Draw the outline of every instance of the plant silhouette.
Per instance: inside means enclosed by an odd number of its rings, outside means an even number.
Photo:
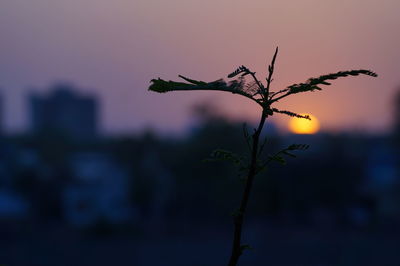
[[[309,79],[305,82],[291,85],[283,89],[275,91],[271,90],[272,77],[274,72],[278,49],[276,47],[271,63],[268,67],[268,73],[265,86],[257,77],[255,73],[245,66],[240,66],[233,72],[227,76],[228,80],[221,79],[211,82],[207,82],[195,80],[179,75],[185,82],[166,81],[160,78],[151,80],[150,91],[162,93],[173,91],[208,90],[215,91],[223,91],[243,96],[257,103],[262,109],[258,126],[254,130],[251,134],[244,127],[244,136],[250,150],[249,159],[225,150],[215,150],[211,155],[210,160],[224,160],[231,161],[239,166],[240,171],[245,171],[246,177],[244,180],[244,189],[239,207],[233,214],[234,230],[231,255],[227,266],[233,266],[237,265],[238,261],[244,250],[251,248],[250,246],[241,242],[242,228],[247,207],[252,188],[253,182],[256,175],[265,169],[273,161],[285,164],[285,157],[297,157],[293,152],[307,149],[309,145],[303,144],[293,144],[283,149],[272,155],[264,155],[264,148],[267,140],[260,141],[260,136],[267,118],[277,113],[282,114],[301,119],[312,119],[307,115],[301,115],[291,111],[278,109],[273,106],[275,103],[289,96],[300,93],[322,90],[322,86],[331,85],[330,81],[341,77],[365,75],[377,78],[377,74],[369,70],[362,69],[358,70],[341,71]]]

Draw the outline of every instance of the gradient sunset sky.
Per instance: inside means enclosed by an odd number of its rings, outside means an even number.
[[[304,81],[311,77],[338,71],[363,68],[379,73],[378,79],[365,76],[346,78],[335,82],[323,91],[293,97],[280,103],[281,108],[303,113],[310,113],[319,118],[322,129],[331,131],[352,130],[382,132],[390,128],[393,98],[400,85],[400,0],[279,0],[274,1],[260,0],[168,0],[1,0],[0,5],[0,90],[6,103],[6,127],[11,132],[25,130],[28,121],[27,96],[31,90],[44,92],[56,81],[71,81],[84,92],[99,94],[102,106],[101,128],[108,133],[127,132],[150,127],[169,132],[178,132],[191,124],[189,108],[196,102],[213,101],[234,117],[251,121],[258,119],[259,108],[243,97],[218,92],[174,93],[161,95],[147,91],[151,78],[176,79],[178,74],[211,82],[225,76],[241,64],[248,66],[264,80],[268,64],[276,46],[280,48],[273,87],[279,89],[291,84]],[[276,122],[283,127],[287,119],[283,117]]]

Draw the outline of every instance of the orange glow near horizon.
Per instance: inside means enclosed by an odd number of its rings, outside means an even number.
[[[314,134],[318,132],[320,128],[320,125],[318,120],[315,116],[308,114],[310,116],[311,120],[304,119],[298,118],[291,118],[288,125],[290,132],[297,134]],[[301,114],[304,115],[308,115],[306,114]]]

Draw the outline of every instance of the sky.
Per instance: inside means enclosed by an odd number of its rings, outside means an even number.
[[[280,47],[272,89],[281,89],[291,84],[305,81],[309,78],[342,70],[359,69],[371,69],[379,74],[378,79],[366,76],[346,78],[335,82],[321,92],[293,96],[279,103],[279,107],[301,113],[310,113],[318,117],[322,130],[337,132],[341,131],[384,132],[390,129],[394,96],[400,85],[400,33],[398,35],[400,0],[272,0],[204,0],[200,1],[186,0],[0,0],[0,89],[5,105],[5,126],[8,132],[24,131],[28,128],[29,114],[27,98],[30,92],[46,93],[53,83],[63,81],[74,83],[84,93],[98,95],[101,103],[101,130],[106,133],[117,134],[152,128],[166,132],[181,132],[192,125],[190,108],[196,103],[212,102],[234,119],[256,121],[260,111],[259,107],[243,97],[221,92],[180,92],[161,94],[146,91],[152,78],[178,80],[178,74],[206,81],[211,81],[224,77],[242,64],[257,72],[258,77],[263,81],[275,47]],[[273,120],[281,128],[285,128],[288,118],[274,116]]]

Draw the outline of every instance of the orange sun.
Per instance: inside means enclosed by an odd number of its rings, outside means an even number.
[[[320,128],[320,125],[317,118],[315,116],[308,114],[311,119],[311,120],[304,119],[298,118],[291,118],[288,125],[290,132],[297,134],[314,134],[318,132]],[[306,114],[300,114],[303,115],[308,115]]]

